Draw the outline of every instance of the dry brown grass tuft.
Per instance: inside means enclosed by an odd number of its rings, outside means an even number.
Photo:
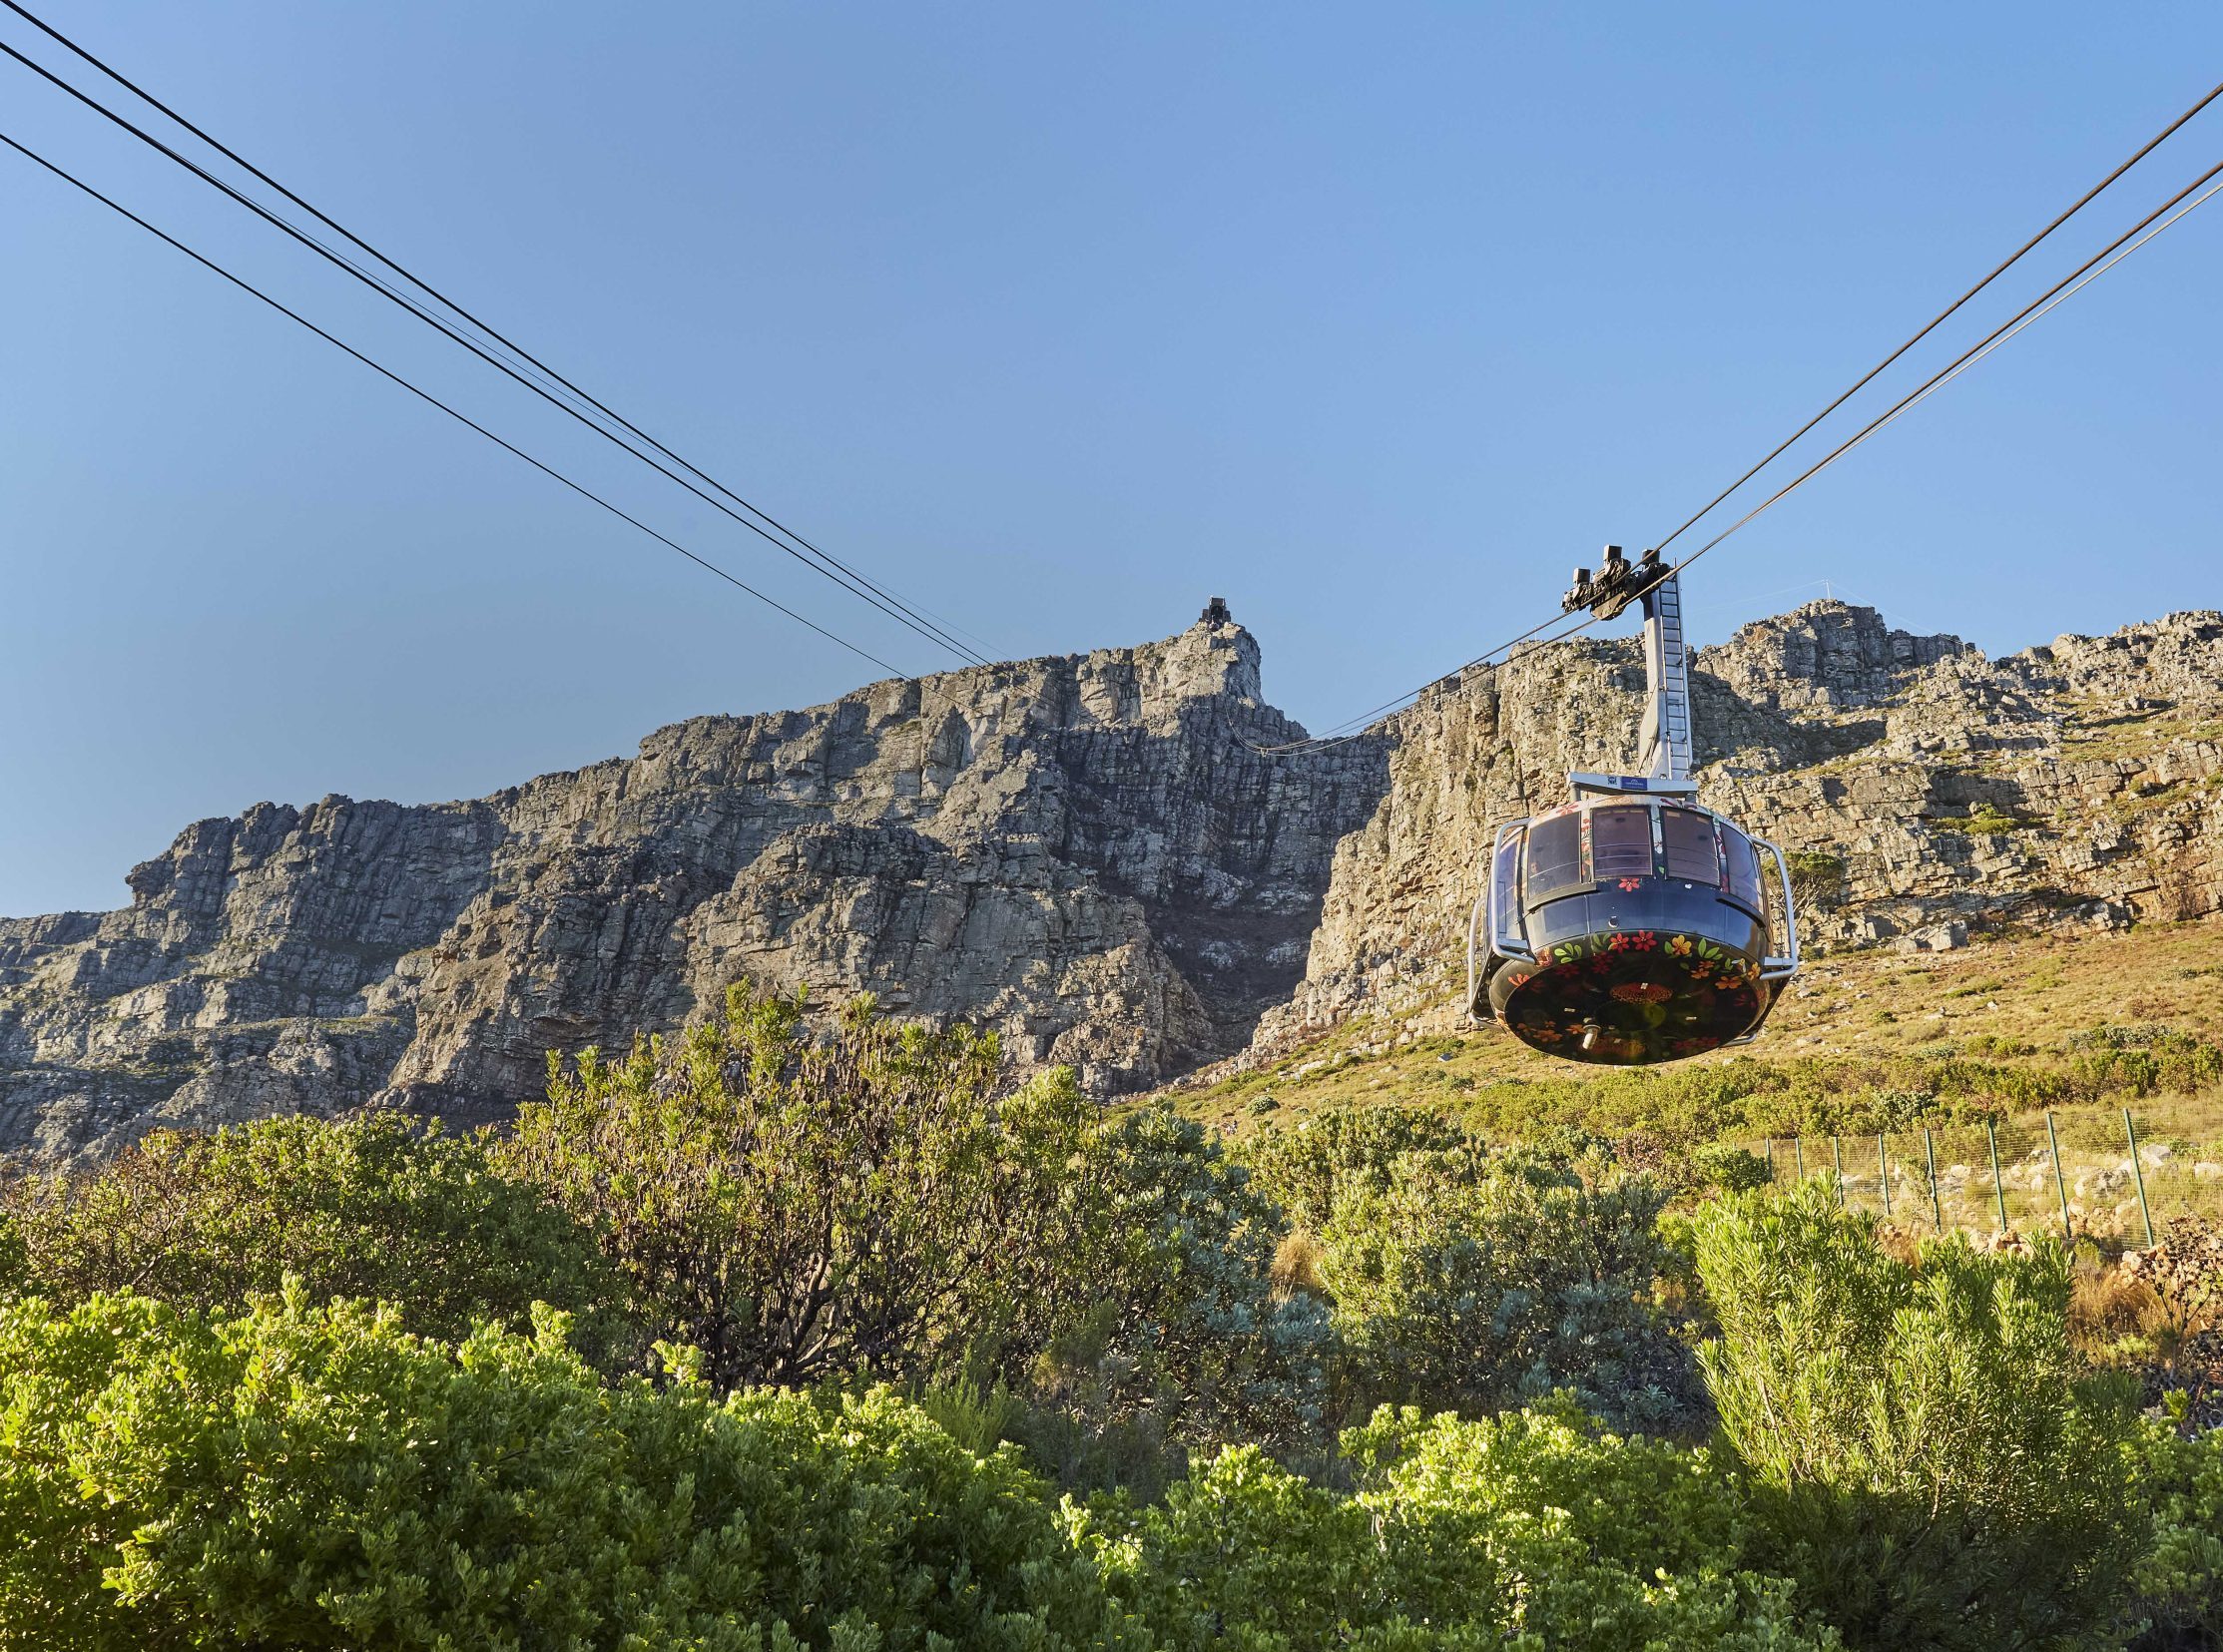
[[[2073,1276],[2068,1320],[2071,1339],[2079,1346],[2087,1347],[2116,1342],[2129,1337],[2152,1338],[2167,1326],[2171,1316],[2168,1306],[2150,1283],[2127,1275],[2115,1266],[2079,1264]]]
[[[1877,1238],[1878,1248],[1893,1259],[1910,1268],[1915,1267],[1920,1259],[1917,1236],[1895,1226],[1886,1226],[1879,1231]]]
[[[1300,1294],[1326,1297],[1327,1288],[1320,1272],[1322,1248],[1310,1234],[1296,1230],[1285,1236],[1277,1248],[1270,1272],[1270,1278],[1276,1299],[1285,1301]]]

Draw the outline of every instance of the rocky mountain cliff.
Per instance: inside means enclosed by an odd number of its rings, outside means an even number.
[[[906,1012],[995,1025],[1024,1064],[1072,1062],[1099,1093],[1145,1088],[1262,1038],[1284,1040],[1360,1007],[1439,1003],[1456,973],[1474,869],[1489,823],[1555,799],[1564,769],[1627,764],[1643,676],[1634,642],[1570,642],[1441,684],[1378,734],[1299,757],[1256,752],[1302,732],[1261,700],[1258,646],[1241,627],[1209,619],[1162,643],[879,684],[809,712],[696,719],[652,734],[638,754],[464,804],[406,806],[335,799],[199,823],[128,877],[134,903],[119,912],[0,920],[0,1147],[60,1161],[105,1152],[147,1128],[385,1100],[469,1121],[500,1116],[540,1087],[546,1054],[685,1020],[743,975],[832,997],[865,987]],[[1952,638],[1891,632],[1873,611],[1824,602],[1747,628],[1695,660],[1704,798],[1800,854],[1813,937],[1832,944],[1947,944],[1986,922],[2112,924],[2223,907],[2223,614],[2193,614],[1989,661]]]
[[[2223,909],[2223,612],[2183,613],[2096,639],[2071,635],[1991,662],[1955,637],[1892,631],[1874,610],[1825,601],[1747,627],[1692,658],[1700,800],[1786,847],[1798,865],[1803,932],[1809,944],[1946,948],[1999,923],[2080,928],[2190,918]],[[1267,1049],[1310,1035],[1360,1006],[1449,1016],[1478,866],[1495,824],[1563,799],[1567,768],[1618,771],[1632,765],[1645,677],[1635,642],[1574,640],[1439,684],[1388,728],[1389,787],[1371,821],[1339,847],[1304,986],[1260,1028]]]
[[[1369,818],[1384,792],[1386,745],[1372,740],[1291,761],[1251,750],[1304,733],[1260,701],[1258,646],[1240,626],[1205,622],[1166,642],[878,684],[808,712],[694,719],[649,736],[636,757],[546,777],[481,801],[416,808],[336,798],[198,823],[128,877],[134,903],[120,912],[0,920],[0,1147],[60,1160],[100,1152],[160,1122],[207,1123],[380,1099],[469,1121],[500,1116],[545,1084],[545,1055],[684,1021],[743,975],[834,1000],[861,988],[914,1015],[971,1018],[996,1027],[1022,1063],[1072,1063],[1099,1092],[1143,1087],[1245,1043],[1258,1016],[1301,980],[1336,844]]]

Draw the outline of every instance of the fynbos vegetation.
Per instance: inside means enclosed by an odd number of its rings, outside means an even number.
[[[1163,1107],[1104,1114],[1057,1071],[1011,1081],[992,1037],[736,991],[717,1021],[552,1068],[547,1095],[504,1136],[455,1136],[384,1115],[153,1137],[97,1173],[15,1181],[0,1204],[0,1645],[85,1647],[1048,1648],[1823,1648],[2198,1646],[2223,1626],[2223,1439],[2134,1376],[2148,1284],[2102,1294],[2059,1248],[1901,1242],[1818,1183],[1778,1191],[1730,1151],[1703,1154],[1670,1186],[1609,1140],[1564,1129],[1508,1149],[1419,1107],[1339,1112],[1228,1148]]]

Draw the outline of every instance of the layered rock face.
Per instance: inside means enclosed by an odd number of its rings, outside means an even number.
[[[1257,644],[1237,625],[1203,622],[1169,642],[876,685],[810,712],[690,720],[649,737],[638,754],[473,802],[416,808],[331,798],[303,810],[263,804],[239,819],[201,822],[128,877],[134,904],[119,912],[0,921],[0,1146],[57,1161],[100,1154],[158,1123],[209,1123],[382,1099],[468,1121],[499,1117],[544,1085],[546,1055],[685,1021],[743,976],[833,1000],[864,988],[909,1013],[988,1023],[1023,1064],[1072,1063],[1099,1093],[1138,1088],[1244,1044],[1259,1014],[1300,980],[1336,844],[1371,816],[1386,786],[1386,746],[1370,740],[1291,760],[1252,751],[1303,732],[1261,702]]]
[[[2223,613],[2183,613],[2099,639],[2070,637],[1991,662],[1956,638],[1892,631],[1874,610],[1817,602],[1694,655],[1694,717],[1701,799],[1795,855],[1810,942],[1944,946],[1999,921],[2082,926],[2194,917],[2223,908]],[[1261,1031],[1270,1046],[1306,1035],[1360,1006],[1449,1016],[1479,864],[1495,824],[1565,799],[1564,771],[1630,767],[1645,679],[1636,643],[1582,640],[1440,684],[1391,725],[1390,788],[1372,820],[1341,846],[1304,987]]]
[[[1635,642],[1572,641],[1441,684],[1376,735],[1304,755],[1258,753],[1303,732],[1261,702],[1257,644],[1240,627],[1210,619],[1168,642],[876,685],[810,712],[696,719],[651,735],[638,754],[469,803],[416,807],[335,799],[198,824],[130,876],[130,908],[0,921],[0,1147],[61,1161],[101,1155],[148,1128],[388,1101],[469,1121],[498,1118],[542,1087],[546,1055],[685,1021],[743,976],[833,999],[866,988],[907,1013],[993,1025],[1022,1066],[1073,1063],[1098,1094],[1148,1087],[1259,1039],[1269,1049],[1361,1008],[1452,1016],[1477,868],[1491,825],[1561,800],[1566,770],[1630,765],[1644,676]],[[1702,798],[1797,856],[1808,939],[1826,944],[1943,945],[1986,924],[2109,925],[2223,909],[2223,614],[2190,614],[1990,661],[1953,638],[1891,631],[1874,611],[1825,602],[1747,627],[1694,665]]]

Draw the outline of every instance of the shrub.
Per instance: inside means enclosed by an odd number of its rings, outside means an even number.
[[[1413,1153],[1477,1163],[1484,1151],[1480,1141],[1438,1110],[1414,1105],[1345,1107],[1252,1139],[1241,1150],[1263,1193],[1281,1207],[1292,1226],[1315,1234],[1326,1226],[1341,1195],[1353,1188],[1386,1189],[1398,1160]]]
[[[2057,1247],[2042,1243],[2032,1258],[1980,1255],[1960,1239],[1921,1244],[1912,1268],[1879,1251],[1874,1219],[1838,1210],[1827,1186],[1813,1180],[1785,1198],[1755,1193],[1715,1203],[1696,1222],[1697,1266],[1722,1333],[1700,1356],[1728,1442],[1753,1479],[1766,1565],[1799,1577],[1805,1602],[1862,1647],[1969,1648],[2047,1644],[2083,1633],[2106,1617],[2136,1529],[2126,1501],[2121,1406],[2078,1387],[2066,1333],[2069,1263]]]
[[[1142,1109],[1097,1128],[1081,1157],[1071,1190],[1072,1236],[1060,1245],[1059,1291],[1077,1309],[1046,1353],[1044,1374],[1057,1397],[1108,1422],[1129,1422],[1147,1411],[1184,1438],[1203,1441],[1250,1439],[1286,1448],[1315,1436],[1322,1427],[1326,1362],[1335,1341],[1327,1307],[1309,1292],[1284,1292],[1274,1273],[1285,1215],[1199,1125],[1161,1106]]]
[[[2066,1041],[2069,1092],[2079,1099],[2102,1099],[2122,1093],[2141,1098],[2159,1091],[2192,1094],[2223,1081],[2223,1046],[2165,1026],[2134,1024],[2101,1026],[2070,1034]]]
[[[2134,1568],[2129,1626],[2143,1633],[2139,1647],[2188,1648],[2223,1644],[2223,1429],[2187,1435],[2171,1420],[2142,1422],[2132,1447],[2134,1481],[2149,1537]]]
[[[1692,1169],[1704,1184],[1723,1192],[1738,1193],[1766,1186],[1772,1181],[1772,1172],[1767,1158],[1732,1144],[1718,1143],[1697,1149],[1691,1156]]]
[[[1188,1448],[1168,1434],[1164,1419],[1151,1410],[1118,1417],[1082,1414],[1070,1406],[1046,1402],[1001,1382],[964,1375],[946,1383],[929,1384],[914,1396],[916,1405],[966,1448],[987,1455],[1006,1442],[1019,1448],[1030,1464],[1064,1490],[1081,1494],[1123,1490],[1146,1500],[1155,1499],[1189,1470]]]
[[[1522,1644],[1576,1648],[1703,1647],[1741,1649],[1835,1646],[1835,1633],[1798,1626],[1791,1582],[1751,1570],[1745,1515],[1735,1478],[1713,1452],[1605,1432],[1564,1399],[1478,1422],[1386,1409],[1343,1441],[1362,1467],[1360,1496],[1382,1529],[1386,1550],[1406,1594],[1434,1601],[1496,1593],[1495,1620]]]
[[[1692,1421],[1698,1399],[1688,1356],[1652,1303],[1654,1287],[1669,1262],[1656,1226],[1666,1192],[1648,1177],[1610,1175],[1593,1188],[1572,1172],[1527,1155],[1508,1154],[1473,1173],[1408,1156],[1386,1187],[1359,1186],[1344,1195],[1326,1231],[1321,1274],[1332,1293],[1357,1391],[1371,1398],[1482,1413],[1533,1400],[1562,1387],[1614,1422],[1676,1427]]]
[[[623,1062],[586,1050],[569,1071],[552,1059],[548,1100],[524,1108],[501,1159],[591,1227],[661,1334],[699,1349],[714,1387],[864,1373],[902,1377],[956,1370],[974,1348],[1040,1347],[1068,1306],[1051,1287],[1070,1234],[1060,1214],[1092,1109],[1062,1070],[999,1097],[1000,1048],[991,1034],[889,1022],[861,998],[821,1030],[805,1021],[802,1002],[733,989],[725,1016],[673,1038],[642,1038]]]
[[[529,1187],[500,1176],[479,1138],[453,1136],[388,1113],[332,1121],[281,1117],[205,1134],[153,1133],[97,1173],[15,1183],[3,1196],[20,1230],[26,1288],[65,1302],[126,1289],[189,1307],[235,1307],[292,1274],[310,1295],[375,1298],[394,1304],[408,1329],[454,1341],[485,1319],[524,1325],[536,1300],[583,1316],[582,1344],[598,1354],[622,1332],[622,1283],[597,1252],[591,1233]]]
[[[752,1392],[716,1401],[680,1359],[666,1388],[635,1378],[608,1388],[563,1345],[561,1316],[542,1315],[532,1338],[482,1331],[457,1348],[407,1337],[390,1312],[343,1304],[313,1310],[294,1288],[235,1319],[189,1316],[147,1298],[97,1297],[57,1319],[35,1298],[0,1307],[0,1643],[124,1652],[140,1648],[558,1647],[636,1651],[949,1646],[1024,1649],[1125,1645],[1088,1568],[1069,1554],[1037,1482],[1008,1450],[977,1457],[892,1396]]]
[[[1286,1453],[1321,1447],[1334,1329],[1303,1239],[1283,1234],[1283,1214],[1201,1126],[1157,1105],[1092,1124],[1068,1172],[1062,1200],[1039,1238],[1053,1259],[1045,1294],[1064,1309],[1030,1363],[1005,1358],[999,1373],[977,1348],[965,1371],[930,1387],[924,1403],[957,1424],[961,1438],[1011,1440],[1070,1490],[1130,1487],[1151,1495],[1187,1468],[1187,1446],[1246,1439]]]
[[[1740,1650],[1835,1645],[1829,1634],[1803,1635],[1791,1621],[1789,1583],[1740,1570],[1736,1503],[1707,1454],[1596,1434],[1573,1413],[1557,1408],[1476,1422],[1388,1410],[1343,1437],[1361,1484],[1356,1496],[1340,1496],[1279,1467],[1253,1447],[1231,1447],[1169,1490],[1162,1506],[1140,1509],[1124,1498],[1099,1498],[1069,1514],[1076,1542],[1100,1565],[1115,1601],[1141,1619],[1162,1646],[1186,1652],[1232,1644],[1249,1652],[1292,1652],[1334,1646],[1377,1652],[1529,1646],[1579,1651],[1700,1646]]]
[[[1789,854],[1788,869],[1796,901],[1801,907],[1833,905],[1842,895],[1846,877],[1846,862],[1841,856],[1819,851],[1794,851]]]
[[[29,1264],[28,1248],[21,1230],[21,1224],[4,1210],[0,1210],[0,1299],[12,1295],[28,1286]]]

